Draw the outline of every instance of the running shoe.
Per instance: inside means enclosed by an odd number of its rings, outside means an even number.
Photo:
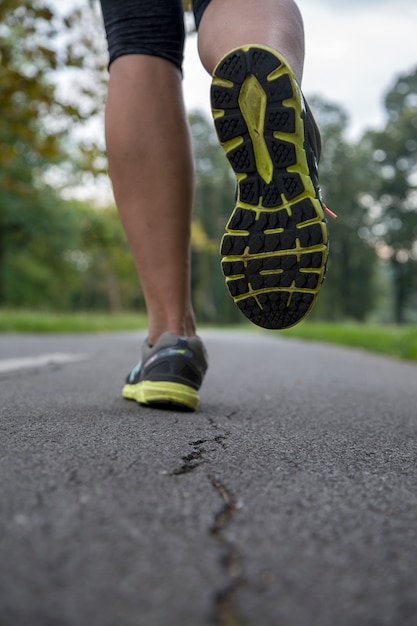
[[[283,329],[294,325],[303,319],[312,309],[324,278],[328,249],[328,235],[318,178],[318,164],[321,148],[319,131],[292,71],[284,57],[271,48],[259,45],[246,45],[233,50],[220,61],[214,70],[211,91],[211,100],[216,132],[237,178],[236,203],[221,241],[222,268],[230,294],[241,311],[253,324],[270,329]]]
[[[156,406],[163,408],[173,408],[189,410],[195,410],[199,403],[199,390],[208,365],[206,352],[200,337],[185,338],[167,332],[162,335],[154,346],[150,347],[146,340],[142,347],[142,358],[129,374],[122,391],[123,397],[136,401],[142,404]]]

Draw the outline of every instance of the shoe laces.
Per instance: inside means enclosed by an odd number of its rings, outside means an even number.
[[[323,208],[326,213],[331,217],[334,219],[336,219],[338,218],[337,214],[332,211],[323,203]]]

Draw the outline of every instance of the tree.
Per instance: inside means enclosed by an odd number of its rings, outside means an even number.
[[[311,98],[311,104],[320,128],[323,146],[319,169],[321,185],[325,202],[338,216],[337,220],[330,219],[328,224],[330,241],[328,270],[321,294],[312,316],[332,320],[349,319],[364,321],[374,306],[374,287],[373,283],[376,261],[375,251],[361,235],[367,223],[367,211],[360,202],[361,195],[368,192],[371,178],[369,174],[369,155],[362,145],[349,143],[345,138],[348,118],[342,108],[317,98]]]
[[[406,319],[406,310],[415,292],[417,263],[417,69],[411,73],[399,77],[387,94],[385,101],[388,119],[384,131],[368,133],[367,140],[373,151],[373,161],[379,184],[372,197],[373,222],[371,226],[371,236],[375,246],[390,265],[393,284],[394,304],[394,319],[396,323],[403,323]]]
[[[52,308],[67,309],[71,302],[71,296],[76,280],[76,275],[66,255],[67,247],[77,247],[79,240],[79,227],[76,216],[70,205],[57,197],[55,193],[44,190],[42,194],[35,197],[30,192],[25,203],[25,195],[23,191],[18,194],[9,194],[7,198],[7,209],[5,217],[5,230],[7,234],[7,243],[4,247],[1,269],[3,303],[15,307]]]
[[[56,288],[55,275],[60,272],[62,281],[68,278],[69,265],[65,259],[67,246],[73,246],[78,233],[75,221],[56,188],[46,182],[60,178],[73,182],[82,162],[87,169],[94,170],[97,149],[90,141],[85,145],[80,141],[76,152],[68,138],[73,125],[91,118],[98,106],[95,91],[80,84],[76,97],[61,97],[55,78],[63,68],[80,69],[88,42],[78,27],[86,17],[74,9],[65,18],[41,0],[3,0],[0,6],[0,85],[0,106],[2,113],[0,120],[0,236],[0,304],[38,304]],[[57,302],[65,300],[66,289],[55,291]]]
[[[77,214],[77,220],[80,230],[80,236],[77,247],[67,250],[66,255],[77,272],[77,282],[72,294],[71,308],[85,310],[90,309],[116,311],[124,309],[145,309],[144,301],[122,226],[114,206],[96,209],[85,203],[72,204],[73,213]]]
[[[244,320],[234,305],[225,287],[220,265],[219,243],[234,203],[235,182],[225,155],[217,140],[213,125],[202,113],[196,112],[189,116],[193,142],[196,173],[196,188],[192,246],[193,250],[193,277],[192,288],[197,315],[201,320],[221,323],[240,322]]]

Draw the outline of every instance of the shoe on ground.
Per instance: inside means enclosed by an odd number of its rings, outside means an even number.
[[[211,101],[217,135],[237,178],[236,202],[221,243],[222,268],[230,294],[241,311],[253,324],[270,329],[288,328],[301,321],[312,309],[324,278],[327,259],[328,237],[319,185],[317,168],[321,147],[319,131],[291,69],[283,57],[273,49],[258,45],[247,45],[231,51],[218,64],[213,73]]]
[[[182,337],[166,332],[159,339],[151,348],[146,340],[142,347],[142,358],[128,376],[122,391],[123,398],[134,400],[142,404],[164,408],[169,408],[187,410],[195,410],[199,403],[199,389],[208,366],[205,348],[200,338],[196,336],[190,338]]]

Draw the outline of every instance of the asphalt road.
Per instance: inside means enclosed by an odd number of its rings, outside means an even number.
[[[200,408],[193,414],[146,409],[119,397],[124,376],[137,359],[141,336],[129,334],[60,336],[0,336],[0,626],[417,626],[417,365],[350,350],[283,339],[278,335],[204,332],[212,364],[202,391]]]

